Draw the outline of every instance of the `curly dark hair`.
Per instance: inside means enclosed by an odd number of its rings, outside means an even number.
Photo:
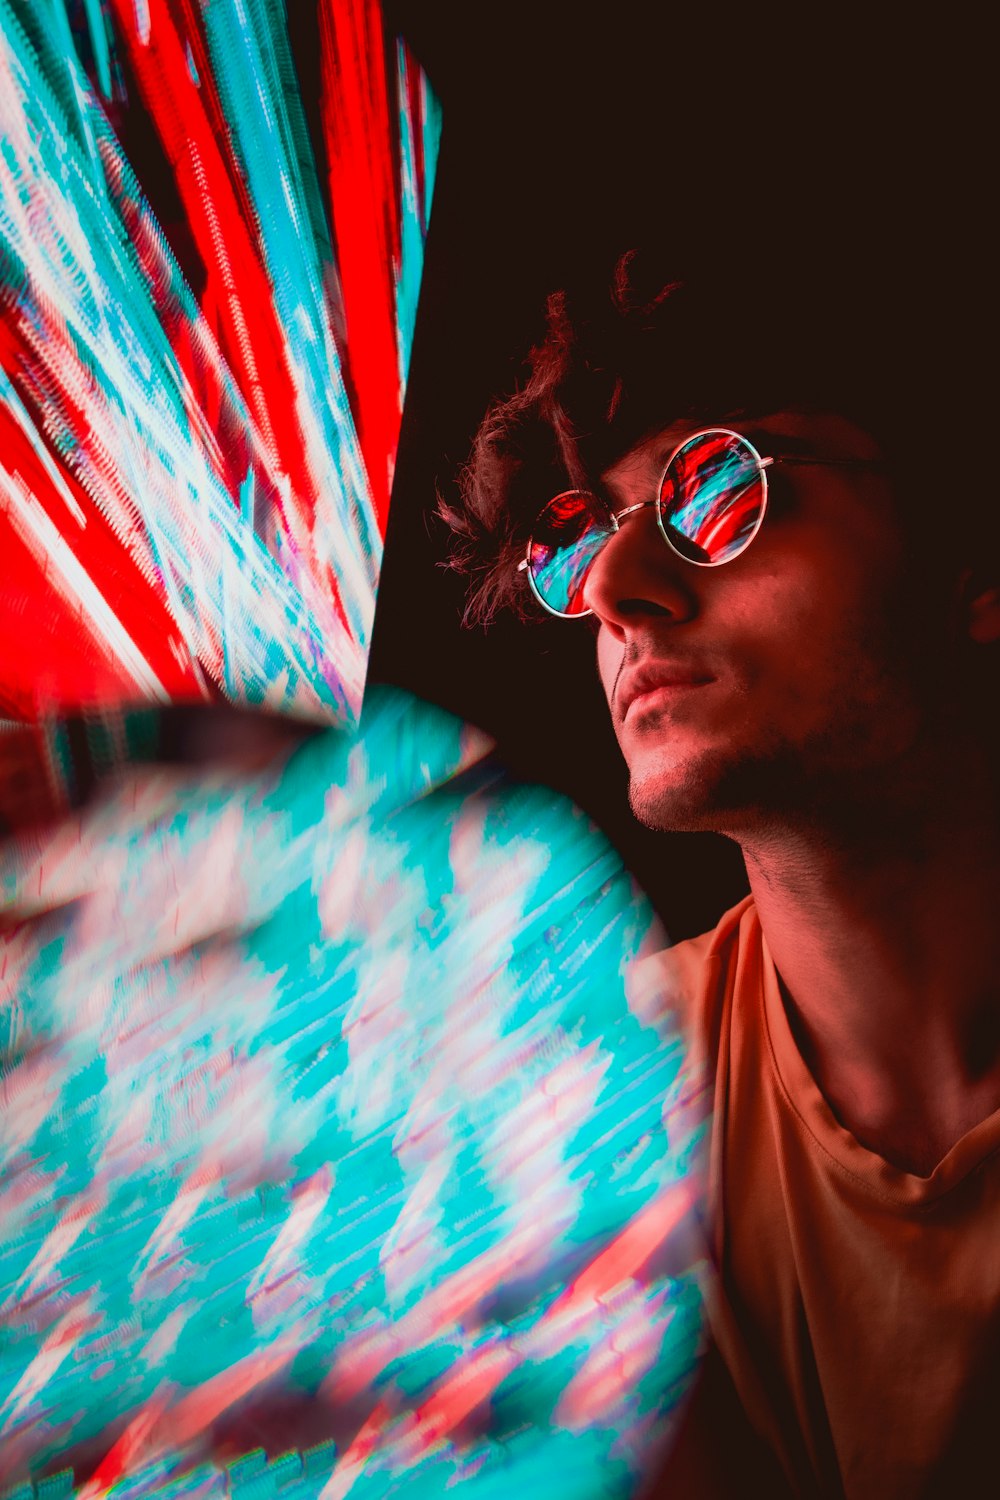
[[[541,615],[517,570],[532,523],[547,498],[565,487],[598,488],[602,473],[643,438],[679,420],[704,425],[791,409],[835,412],[858,422],[879,441],[914,520],[933,521],[933,502],[940,499],[940,468],[934,442],[959,417],[966,394],[953,357],[943,351],[934,287],[896,265],[880,277],[869,263],[852,276],[842,263],[827,277],[788,262],[680,277],[664,275],[661,255],[634,248],[619,257],[611,275],[596,288],[557,291],[548,298],[545,335],[530,352],[524,385],[491,405],[474,438],[471,455],[456,479],[457,499],[439,499],[439,513],[451,530],[450,566],[470,577],[465,624],[485,624],[502,608],[535,619]],[[964,459],[964,447],[947,458],[949,478]]]

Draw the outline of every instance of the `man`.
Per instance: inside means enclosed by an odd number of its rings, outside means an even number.
[[[709,1202],[716,1282],[709,1298],[717,1365],[710,1364],[674,1464],[696,1493],[744,1491],[751,1461],[775,1462],[795,1494],[863,1497],[965,1492],[979,1460],[986,1390],[997,1391],[1000,1292],[1000,940],[994,909],[1000,862],[993,700],[1000,619],[995,517],[982,489],[987,431],[969,410],[947,312],[933,323],[924,284],[808,283],[787,269],[669,283],[631,253],[618,261],[609,296],[554,297],[526,387],[488,413],[463,479],[463,507],[447,512],[457,535],[455,563],[476,576],[469,616],[483,619],[503,603],[588,619],[597,636],[597,662],[639,820],[656,829],[723,832],[742,846],[752,895],[707,934],[658,959],[715,1083]],[[753,1433],[725,1481],[714,1453],[735,1440],[724,1397],[733,1388]]]

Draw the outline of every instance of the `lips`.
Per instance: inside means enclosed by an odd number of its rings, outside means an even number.
[[[652,695],[660,695],[668,702],[672,691],[680,695],[686,690],[702,686],[714,680],[711,673],[689,665],[665,662],[645,664],[623,674],[619,682],[617,696],[621,718],[625,719],[633,705],[649,696],[652,707]]]

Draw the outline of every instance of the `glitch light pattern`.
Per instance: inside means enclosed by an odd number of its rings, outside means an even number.
[[[644,956],[664,942],[652,913],[611,849],[577,809],[546,791],[507,783],[484,756],[484,739],[439,711],[381,688],[368,694],[358,737],[327,730],[258,771],[129,766],[82,812],[0,845],[0,1043],[4,1096],[0,1136],[0,1481],[22,1497],[281,1496],[286,1500],[442,1496],[463,1485],[476,1499],[625,1497],[676,1418],[696,1357],[701,1328],[699,1219],[703,1094]],[[155,714],[88,724],[93,759],[157,752]],[[52,765],[70,764],[58,726],[47,731]]]
[[[27,718],[111,703],[220,698],[355,723],[360,709],[439,139],[439,108],[407,47],[385,35],[380,6],[370,0],[263,0],[0,0],[0,717]]]

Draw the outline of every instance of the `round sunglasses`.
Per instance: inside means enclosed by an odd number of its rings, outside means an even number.
[[[584,602],[585,588],[594,562],[626,516],[654,505],[660,534],[674,553],[694,566],[715,567],[730,562],[746,550],[757,535],[766,513],[768,492],[767,467],[774,464],[879,467],[878,461],[856,458],[831,459],[799,456],[762,457],[748,438],[728,428],[709,428],[692,434],[677,447],[667,461],[655,500],[643,501],[615,513],[595,495],[583,490],[567,490],[551,499],[538,516],[518,571],[525,571],[536,598],[548,612],[560,618],[582,618],[594,612]]]

